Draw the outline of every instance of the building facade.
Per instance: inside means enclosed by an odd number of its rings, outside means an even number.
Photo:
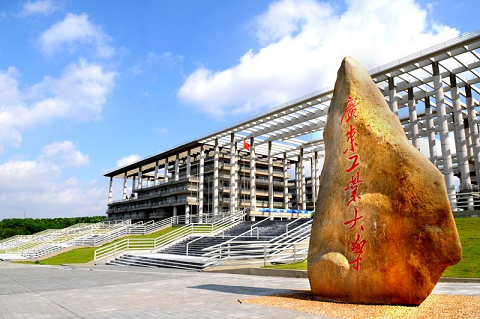
[[[324,155],[323,132],[333,91],[332,87],[322,89],[271,109],[251,119],[105,174],[110,180],[107,215],[109,219],[156,219],[170,216],[211,214],[216,215],[245,208],[253,212],[265,208],[313,210],[319,187],[318,183]],[[479,108],[480,90],[477,85],[480,81],[480,31],[475,31],[371,70],[370,74],[392,110],[398,116],[411,143],[422,151],[444,175],[452,211],[471,210],[480,205],[476,203],[480,181],[480,138],[477,113]],[[122,200],[113,201],[113,180],[121,181],[123,187]],[[248,142],[250,150],[243,148]]]

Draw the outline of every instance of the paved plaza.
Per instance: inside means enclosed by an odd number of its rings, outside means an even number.
[[[154,268],[120,267],[111,266],[75,267],[27,265],[0,262],[0,318],[320,318],[306,313],[246,303],[241,301],[255,296],[268,295],[298,289],[309,289],[308,279],[237,275]],[[439,283],[433,293],[465,295],[480,295],[480,284],[460,283]]]

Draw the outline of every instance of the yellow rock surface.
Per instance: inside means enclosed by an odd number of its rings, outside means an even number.
[[[408,141],[398,117],[390,111],[385,99],[364,68],[351,58],[346,57],[339,70],[324,135],[325,143],[325,163],[320,179],[320,186],[312,229],[308,259],[308,275],[312,291],[317,299],[357,303],[418,305],[428,296],[446,268],[458,262],[461,258],[462,250],[454,219],[449,206],[444,178],[440,171]]]

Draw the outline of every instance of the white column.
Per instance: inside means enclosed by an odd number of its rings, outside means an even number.
[[[138,177],[138,185],[137,189],[142,189],[143,185],[143,176],[142,167],[139,168]]]
[[[127,173],[126,171],[124,175],[123,188],[123,192],[122,199],[125,200],[127,199],[127,190],[128,184]]]
[[[159,178],[159,162],[157,159],[155,167],[154,180],[154,186],[157,186],[159,183],[158,176]]]
[[[234,133],[231,134],[230,151],[230,211],[233,212],[238,210],[237,205],[237,163],[235,135]]]
[[[204,209],[204,162],[205,158],[204,153],[204,149],[203,144],[200,149],[199,171],[199,183],[198,198],[199,202],[198,211],[199,219],[201,222],[202,218]]]
[[[316,181],[316,188],[315,190],[316,198],[318,198],[319,185],[320,173],[320,168],[319,161],[321,157],[318,151],[316,152],[315,153],[315,163],[316,167],[315,171]]]
[[[109,192],[108,200],[108,204],[111,204],[113,201],[113,177],[110,177]]]
[[[190,207],[187,203],[187,205],[185,205],[185,224],[189,224],[190,222],[189,223],[190,219]]]
[[[177,210],[177,206],[173,206],[173,217],[177,217],[177,213],[178,215]]]
[[[274,203],[273,184],[273,167],[272,148],[272,143],[270,140],[268,143],[268,163],[269,191],[269,207],[271,211],[272,211],[274,207]]]
[[[306,210],[306,183],[305,176],[304,157],[304,151],[305,150],[301,149],[301,159],[300,164],[301,162],[300,171],[301,183],[302,203],[301,207],[302,210]]]
[[[412,143],[418,150],[419,146],[419,138],[420,140],[419,131],[418,120],[416,108],[416,102],[414,98],[413,89],[411,86],[409,89],[408,87],[408,106],[409,110],[410,126],[410,130],[412,141]]]
[[[437,157],[436,138],[435,127],[433,117],[432,110],[429,97],[425,97],[425,108],[426,120],[427,132],[429,147],[430,160],[436,167],[437,165]]]
[[[191,150],[189,150],[187,151],[186,166],[186,177],[189,178],[191,177]]]
[[[466,103],[468,114],[468,118],[470,131],[472,136],[473,151],[474,157],[473,155],[474,163],[476,180],[479,187],[480,185],[480,138],[479,134],[477,118],[477,114],[475,108],[473,104],[473,101],[470,84],[465,87],[466,95]]]
[[[295,171],[294,169],[295,175],[295,184],[296,202],[296,208],[297,210],[300,209],[301,193],[300,181],[299,166],[299,162],[298,160],[295,164]]]
[[[468,152],[466,143],[464,123],[463,114],[461,108],[460,100],[458,92],[458,88],[456,85],[456,79],[455,75],[450,75],[451,89],[451,94],[454,113],[454,129],[456,145],[458,166],[459,166],[461,174],[461,178],[460,189],[462,190],[469,189],[471,184],[470,173],[470,169],[468,161]]]
[[[213,195],[213,213],[216,217],[219,213],[219,150],[218,139],[215,140],[214,157],[214,168]]]
[[[164,172],[165,178],[164,176],[164,181],[167,182],[169,181],[169,176],[168,178],[169,171],[169,167],[168,156],[165,160],[165,165]]]
[[[314,208],[315,206],[315,202],[316,196],[315,192],[316,186],[316,180],[315,173],[316,167],[315,154],[311,154],[313,155],[310,160],[311,174],[311,185],[312,201]]]
[[[444,100],[444,93],[441,76],[439,72],[439,67],[437,62],[432,63],[434,78],[433,76],[437,114],[439,121],[439,132],[441,144],[443,163],[443,170],[452,211],[455,211],[457,208],[456,204],[454,180],[450,141],[446,111]]]
[[[396,90],[393,77],[389,77],[388,81],[389,83],[389,103],[391,111],[395,113],[396,114],[398,114],[398,103],[396,99]]]
[[[253,136],[250,140],[250,210],[252,211],[256,211],[256,164],[255,151],[254,140]]]
[[[174,180],[177,181],[179,180],[179,154],[176,154],[174,170]]]
[[[283,193],[284,207],[285,209],[289,209],[289,205],[288,180],[288,162],[286,152],[284,153],[283,164],[283,178],[284,182],[283,187]],[[292,215],[287,215],[290,216]]]
[[[467,112],[467,118],[464,118],[464,123],[466,139],[467,148],[468,152],[468,156],[469,160],[472,159],[473,159],[474,155],[472,133],[470,129],[470,127],[468,119],[468,109]]]
[[[315,183],[313,187],[312,185],[312,194],[314,203],[314,207],[316,204],[318,184],[319,183],[318,172],[318,152],[315,151],[314,153],[314,157],[313,164],[314,162],[313,169],[313,178],[315,179]]]

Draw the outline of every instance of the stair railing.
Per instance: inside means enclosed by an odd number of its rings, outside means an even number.
[[[226,228],[223,224],[232,219],[240,219],[246,217],[243,210],[230,215],[229,215],[222,219],[212,224],[212,225],[200,223],[195,223],[187,224],[173,231],[153,239],[151,245],[149,246],[145,244],[135,246],[135,243],[142,241],[144,239],[138,238],[132,238],[123,240],[101,248],[96,250],[94,255],[94,259],[96,262],[117,257],[131,250],[140,250],[139,247],[150,252],[152,252],[164,249],[189,236],[195,234],[201,234],[210,233],[213,231],[219,231]],[[174,223],[177,220],[171,219]]]
[[[256,227],[255,226],[257,226],[262,223],[271,219],[268,218],[266,218],[256,223],[251,226],[251,230],[254,230],[252,229],[255,228],[253,227],[257,228],[257,237],[258,239],[258,235],[259,229],[260,228]]]
[[[263,261],[264,263],[268,260],[273,258],[287,260],[292,256],[295,260],[306,254],[309,245],[304,243],[310,237],[311,221],[310,221],[289,231],[289,237],[285,233],[272,239],[267,242],[252,242],[237,240],[232,240],[203,249],[206,253],[201,256],[206,257],[203,261],[206,267],[216,266],[225,262],[234,260],[241,261],[243,265],[247,260],[252,260],[257,263]],[[306,245],[307,248],[300,249],[299,245]],[[240,238],[242,234],[236,237]],[[224,253],[227,248],[227,254]]]
[[[288,237],[288,229],[290,225],[295,223],[296,222],[301,220],[301,218],[298,218],[294,220],[286,225],[286,233]]]
[[[222,232],[222,238],[224,238],[224,236],[225,230],[230,228],[238,224],[244,220],[245,214],[243,210],[240,211],[226,217],[223,219],[216,222],[212,224],[212,231],[208,234],[207,234],[187,243],[186,246],[186,256],[188,256],[189,250],[189,245],[200,240],[205,237],[214,235],[219,233]]]

